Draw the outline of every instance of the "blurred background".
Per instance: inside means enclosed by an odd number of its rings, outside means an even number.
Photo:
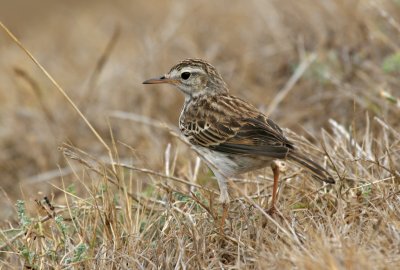
[[[378,116],[398,131],[400,126],[399,92],[400,74],[400,0],[330,0],[208,1],[76,1],[4,1],[0,3],[0,19],[21,41],[64,89],[109,145],[112,131],[119,157],[139,166],[162,171],[165,150],[169,142],[180,153],[189,153],[178,157],[176,174],[186,178],[185,166],[194,161],[194,155],[163,130],[115,116],[115,111],[134,113],[176,126],[184,96],[170,86],[145,87],[141,84],[144,80],[167,72],[172,65],[185,58],[203,58],[217,67],[233,93],[251,102],[265,112],[276,96],[300,67],[305,67],[299,78],[282,101],[271,113],[271,118],[311,140],[319,135],[321,128],[329,129],[329,118],[346,127],[352,126],[353,136],[363,132],[368,119]],[[53,187],[75,181],[66,160],[57,148],[65,142],[74,145],[97,157],[107,156],[107,152],[64,98],[26,55],[4,32],[0,31],[0,200],[1,206],[0,217],[3,221],[14,215],[14,205],[17,198],[32,200],[46,195],[56,199],[60,192]]]

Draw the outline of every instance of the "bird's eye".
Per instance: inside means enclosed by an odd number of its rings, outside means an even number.
[[[190,72],[184,72],[181,74],[181,78],[184,80],[187,80],[190,76],[191,75]]]

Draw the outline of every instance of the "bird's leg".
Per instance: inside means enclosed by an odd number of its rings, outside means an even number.
[[[220,191],[220,196],[219,201],[222,203],[223,211],[221,219],[220,228],[221,233],[225,232],[224,231],[224,227],[226,218],[228,217],[230,200],[229,195],[228,188],[225,177],[221,174],[218,172],[214,172],[215,177],[216,176],[218,183]]]
[[[275,206],[276,202],[278,185],[279,176],[280,168],[279,170],[279,165],[274,162],[273,162],[271,166],[273,173],[274,181],[273,186],[272,197],[271,206],[267,212],[269,213],[267,214],[273,215],[275,212]]]
[[[224,203],[222,204],[223,210],[223,211],[221,219],[220,230],[221,234],[225,233],[224,232],[225,221],[228,216],[229,204],[230,203]]]

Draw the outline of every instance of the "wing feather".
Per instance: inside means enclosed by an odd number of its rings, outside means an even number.
[[[190,138],[191,142],[196,145],[200,145],[218,151],[232,154],[245,155],[258,155],[276,158],[285,158],[290,150],[294,148],[292,143],[286,139],[282,131],[278,125],[261,113],[255,108],[241,99],[232,96],[224,95],[219,95],[215,99],[208,97],[203,100],[188,104],[186,111],[181,117],[182,129],[183,133]]]

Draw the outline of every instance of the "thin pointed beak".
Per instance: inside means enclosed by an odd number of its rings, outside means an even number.
[[[173,83],[171,82],[175,81],[165,77],[165,75],[162,76],[157,78],[152,78],[147,80],[142,83],[145,84],[156,84],[169,83]]]

